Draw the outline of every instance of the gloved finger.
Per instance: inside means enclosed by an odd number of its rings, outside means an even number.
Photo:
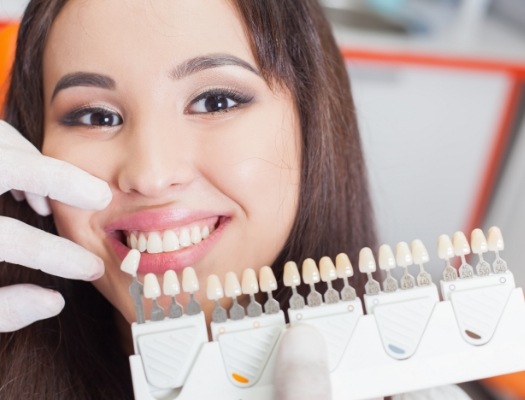
[[[328,360],[325,340],[318,330],[306,324],[303,324],[290,328],[284,333],[279,346],[274,377],[275,387],[275,400],[293,400],[297,399],[308,400],[328,400],[332,399]]]
[[[54,199],[73,206],[88,209],[103,209],[111,202],[112,193],[107,183],[70,164],[63,161],[41,155],[21,134],[8,124],[0,122],[0,148],[1,152],[0,163],[0,194],[12,189],[27,192]]]
[[[0,332],[11,332],[22,328],[36,321],[57,315],[64,308],[64,299],[58,292],[29,284],[19,284],[0,288]]]
[[[104,265],[101,259],[82,247],[64,238],[40,230],[15,219],[0,216],[0,259],[11,263],[18,264],[35,269],[39,269],[50,274],[72,279],[91,280],[98,279],[104,273]]]
[[[38,214],[42,216],[49,216],[52,212],[47,198],[28,192],[25,195],[27,202],[34,211]]]

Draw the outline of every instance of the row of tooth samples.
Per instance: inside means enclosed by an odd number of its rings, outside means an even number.
[[[166,316],[170,318],[180,318],[184,313],[183,307],[177,302],[176,296],[181,293],[181,287],[176,273],[172,270],[166,271],[163,277],[163,286],[162,291],[164,295],[171,297],[172,301],[166,313],[163,308],[159,306],[157,299],[162,295],[160,285],[155,274],[149,273],[144,276],[144,283],[139,282],[137,276],[137,272],[140,260],[140,252],[136,249],[131,249],[121,263],[121,270],[132,276],[132,282],[130,286],[130,293],[134,303],[137,322],[140,324],[145,322],[145,318],[143,306],[143,297],[151,299],[153,304],[150,317],[151,321],[158,321],[164,319]],[[183,270],[182,277],[182,291],[189,294],[190,298],[186,306],[185,315],[195,315],[200,313],[201,307],[194,296],[199,289],[199,283],[195,271],[192,267],[188,267]]]
[[[500,256],[498,252],[504,250],[504,244],[501,232],[498,227],[494,226],[488,229],[487,239],[481,229],[474,229],[471,234],[470,246],[466,236],[461,232],[454,233],[451,240],[448,235],[441,235],[438,239],[438,256],[445,261],[446,265],[443,273],[443,279],[447,281],[458,279],[458,271],[460,278],[472,278],[476,273],[479,277],[488,275],[492,272],[497,273],[502,273],[507,271],[507,263]],[[466,256],[472,252],[478,256],[478,262],[475,269],[466,261]],[[495,258],[492,264],[492,270],[489,263],[484,258],[484,254],[490,251],[495,252]],[[461,264],[457,271],[451,264],[450,259],[457,256],[461,257]]]
[[[341,300],[346,301],[356,300],[356,291],[349,283],[349,279],[354,273],[351,262],[346,254],[341,253],[336,256],[335,263],[328,257],[322,257],[319,262],[319,269],[313,259],[309,258],[305,260],[302,265],[302,281],[306,284],[310,286],[310,291],[306,298],[306,304],[304,298],[297,292],[297,288],[301,283],[301,277],[296,263],[292,261],[287,262],[284,266],[284,271],[283,282],[285,286],[290,287],[292,291],[292,295],[289,301],[290,308],[294,310],[304,308],[307,303],[311,307],[315,307],[321,305],[324,298],[324,303],[329,304],[337,303]],[[315,284],[320,282],[321,280],[327,284],[327,288],[323,296],[315,289]],[[332,287],[332,283],[337,279],[341,279],[344,284],[343,288],[340,293]]]
[[[432,284],[432,280],[431,276],[424,268],[424,264],[429,261],[429,255],[422,241],[416,238],[409,246],[407,242],[401,242],[396,245],[396,255],[388,244],[384,244],[379,247],[378,256],[379,266],[381,270],[385,271],[386,277],[383,282],[383,292],[393,292],[399,289],[410,289],[416,286],[427,286]],[[373,278],[372,274],[376,271],[377,267],[373,252],[370,248],[366,247],[359,252],[359,271],[367,275],[367,282],[365,285],[365,293],[371,295],[376,295],[380,293],[381,289],[380,284]],[[391,270],[397,267],[402,267],[403,273],[399,282],[392,276]],[[408,267],[416,263],[419,267],[419,272],[415,278],[410,273]]]

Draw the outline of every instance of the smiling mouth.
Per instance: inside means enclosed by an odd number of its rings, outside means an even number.
[[[117,231],[120,237],[120,241],[130,249],[136,249],[142,253],[155,254],[172,252],[194,246],[209,238],[212,233],[216,230],[223,221],[224,217],[219,217],[214,221],[206,221],[172,229],[159,230],[155,231],[147,231],[129,230]]]

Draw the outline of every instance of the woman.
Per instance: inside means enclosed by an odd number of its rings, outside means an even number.
[[[180,1],[32,0],[21,24],[11,84],[5,107],[5,119],[50,159],[46,159],[12,133],[4,135],[4,148],[15,155],[5,163],[5,189],[24,190],[27,202],[17,202],[5,194],[1,199],[2,214],[68,240],[35,233],[9,219],[9,231],[19,235],[25,246],[12,247],[16,240],[8,234],[2,259],[46,270],[48,274],[7,264],[2,266],[1,287],[27,281],[60,292],[66,305],[58,317],[38,322],[0,338],[2,393],[3,398],[104,399],[132,398],[127,357],[130,351],[129,326],[136,316],[128,291],[129,279],[118,267],[129,247],[138,247],[143,253],[139,272],[163,273],[167,268],[179,269],[192,264],[203,284],[207,275],[271,265],[280,282],[284,263],[346,252],[355,261],[359,248],[375,245],[373,225],[358,132],[346,70],[317,1]],[[52,316],[62,308],[61,297],[48,291],[40,305]],[[35,236],[39,236],[28,260],[19,258]],[[201,304],[209,317],[211,306],[200,291]],[[284,305],[289,294],[283,288],[278,295]],[[51,244],[41,254],[37,244]],[[32,157],[25,165],[22,157],[30,152]],[[44,166],[23,169],[29,162]],[[64,278],[93,280],[93,284]],[[37,196],[49,194],[49,202]],[[69,163],[92,175],[88,177]],[[55,171],[66,171],[58,179]],[[25,310],[35,310],[33,302]]]

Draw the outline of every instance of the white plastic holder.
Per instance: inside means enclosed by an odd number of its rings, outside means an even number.
[[[360,316],[349,341],[341,353],[339,362],[330,375],[334,400],[363,400],[450,384],[465,382],[525,370],[525,304],[522,288],[511,288],[507,301],[498,321],[496,329],[487,343],[482,345],[473,345],[465,340],[458,326],[453,300],[443,300],[435,304],[416,351],[410,358],[396,359],[385,351],[375,313]],[[136,400],[185,400],[202,399],[265,400],[273,398],[273,375],[279,339],[268,357],[266,365],[256,383],[248,388],[234,385],[228,375],[219,341],[215,340],[202,345],[191,366],[182,387],[172,390],[153,389],[146,379],[141,355],[130,356],[130,360]],[[323,318],[322,310],[331,310],[319,307],[314,311],[320,313],[318,317]],[[477,289],[486,290],[480,282]],[[159,323],[151,323],[152,329]]]

